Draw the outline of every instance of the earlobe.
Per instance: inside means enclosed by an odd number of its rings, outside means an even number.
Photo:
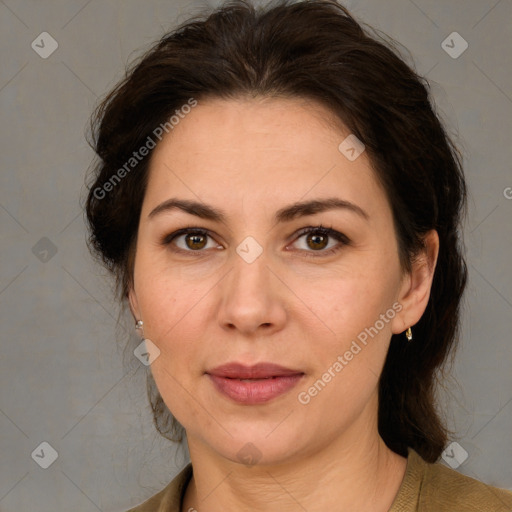
[[[439,239],[437,231],[431,230],[424,237],[425,248],[411,263],[411,270],[409,274],[403,281],[398,300],[403,308],[399,315],[395,317],[392,327],[392,332],[395,334],[401,333],[418,322],[422,316],[427,306],[429,299],[439,251]]]

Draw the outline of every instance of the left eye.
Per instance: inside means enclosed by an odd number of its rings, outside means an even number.
[[[298,248],[307,252],[333,253],[340,249],[344,245],[348,245],[349,239],[343,234],[330,228],[326,228],[322,226],[316,227],[309,227],[302,230],[299,234],[297,240],[303,239],[303,246]],[[330,238],[335,240],[331,240],[332,244],[328,243]]]

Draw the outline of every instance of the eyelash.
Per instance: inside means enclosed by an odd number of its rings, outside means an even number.
[[[296,235],[296,239],[300,238],[305,235],[312,233],[319,234],[333,238],[342,244],[327,250],[311,251],[304,250],[304,255],[307,257],[321,257],[333,254],[339,251],[342,247],[350,244],[350,239],[345,235],[329,227],[325,227],[322,225],[317,226],[311,226],[301,229]],[[172,244],[173,240],[182,235],[192,234],[206,236],[213,238],[209,231],[201,228],[195,228],[189,227],[187,228],[183,228],[165,236],[160,243],[165,246],[169,246]],[[201,253],[205,250],[199,250],[195,251],[191,250],[185,250],[178,248],[173,248],[173,252],[186,253],[198,253],[198,257],[203,255]],[[319,255],[315,255],[314,253],[320,253]]]

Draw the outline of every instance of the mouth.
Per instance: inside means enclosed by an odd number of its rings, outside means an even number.
[[[265,403],[286,393],[296,386],[305,374],[299,370],[288,368],[271,363],[259,363],[252,366],[248,366],[237,363],[228,363],[206,372],[218,392],[222,395],[239,404],[252,405]]]
[[[303,374],[302,370],[288,368],[283,366],[268,362],[262,362],[250,366],[235,362],[231,362],[214,368],[206,372],[208,374],[222,377],[247,380],[258,380],[292,375]]]

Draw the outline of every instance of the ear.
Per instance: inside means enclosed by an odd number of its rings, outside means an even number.
[[[413,326],[419,321],[425,310],[429,300],[431,288],[439,251],[439,237],[436,230],[431,230],[423,238],[425,246],[424,250],[415,258],[411,264],[411,272],[404,276],[397,301],[402,305],[402,309],[399,314],[394,317],[392,324],[392,330],[393,334],[398,334]]]
[[[130,287],[127,295],[129,300],[130,308],[131,312],[133,316],[136,321],[140,319],[140,312],[136,295],[132,284]]]

